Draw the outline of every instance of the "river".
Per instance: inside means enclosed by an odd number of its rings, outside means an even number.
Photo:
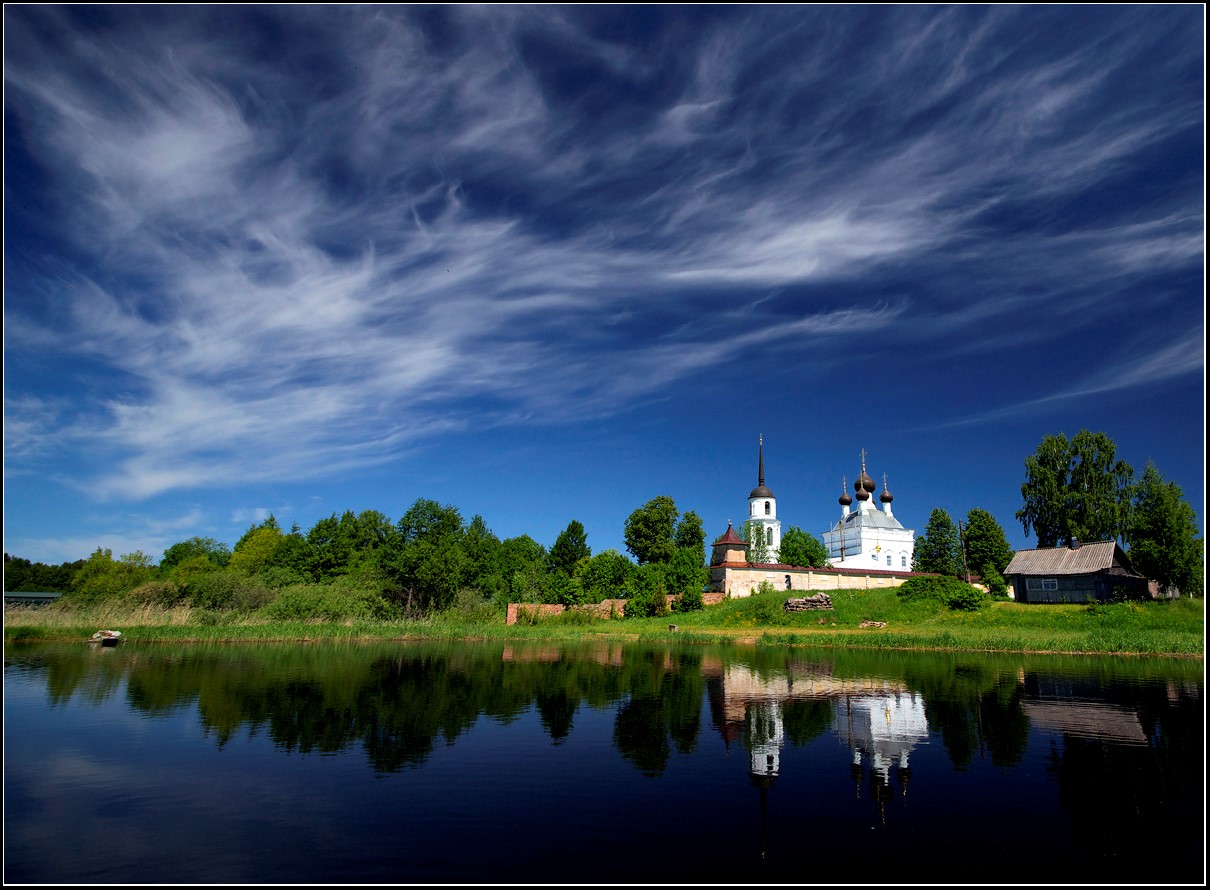
[[[80,644],[15,644],[4,651],[5,883],[892,883],[1205,883],[1204,672],[1201,660],[860,652],[779,647],[475,643],[176,645],[125,643],[112,649]]]

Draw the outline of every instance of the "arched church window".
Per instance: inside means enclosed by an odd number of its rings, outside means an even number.
[[[901,554],[901,567],[906,568],[908,564],[907,561],[907,554]]]
[[[771,506],[769,501],[765,501],[764,506],[765,515],[770,515],[771,510]]]
[[[887,564],[888,567],[892,566],[892,555],[888,552],[886,560]]]

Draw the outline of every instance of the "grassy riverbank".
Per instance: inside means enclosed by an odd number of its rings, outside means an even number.
[[[782,607],[789,594],[771,593],[727,602],[698,611],[655,618],[610,620],[570,613],[527,624],[507,626],[498,610],[486,604],[410,621],[278,622],[232,614],[220,615],[179,607],[171,609],[109,605],[88,610],[68,610],[60,604],[36,608],[5,606],[5,641],[83,641],[100,628],[121,630],[128,641],[300,641],[323,640],[489,639],[572,640],[585,637],[702,642],[740,642],[764,645],[797,645],[873,649],[920,649],[1088,654],[1136,654],[1202,657],[1204,653],[1204,599],[1101,605],[1024,605],[1002,600],[975,612],[951,610],[928,603],[904,603],[890,590],[833,592],[834,610],[787,613]],[[860,627],[862,621],[885,622],[885,627]]]

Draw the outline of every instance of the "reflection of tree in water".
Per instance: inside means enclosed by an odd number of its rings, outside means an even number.
[[[483,695],[475,675],[461,670],[451,670],[448,659],[435,657],[415,658],[401,657],[376,661],[357,698],[356,712],[366,752],[374,769],[385,772],[396,771],[406,766],[418,766],[427,759],[439,734],[451,743],[463,732],[473,726],[478,716]]]
[[[1118,881],[1150,883],[1162,874],[1164,881],[1204,883],[1204,848],[1171,843],[1172,833],[1177,826],[1204,824],[1205,717],[1199,689],[1153,683],[1116,690],[1122,701],[1114,704],[1115,688],[1097,690],[1104,698],[1090,703],[1090,690],[1074,683],[1067,697],[1044,699],[1067,723],[1052,719],[1047,769],[1057,780],[1061,804],[1069,816],[1075,845],[1063,856],[1068,880],[1081,880],[1082,868],[1117,861],[1127,849],[1151,849],[1162,862],[1143,863],[1136,857],[1127,857],[1138,871],[1118,873]]]
[[[536,705],[541,723],[556,743],[561,743],[569,736],[575,714],[578,708],[578,698],[574,699],[564,690],[559,690],[553,694],[545,694],[539,691],[536,696]]]
[[[700,657],[695,653],[679,653],[675,657],[663,658],[646,657],[641,660],[646,669],[631,674],[631,697],[619,707],[614,727],[614,742],[620,752],[646,775],[653,776],[662,774],[674,746],[679,753],[688,754],[695,749],[699,726],[704,681],[700,669]]]
[[[1022,708],[1024,688],[1013,676],[1002,674],[996,677],[995,684],[991,690],[979,696],[978,713],[980,738],[986,749],[993,765],[1002,768],[1010,768],[1019,764],[1023,758],[1028,745],[1030,728],[1029,720]]]

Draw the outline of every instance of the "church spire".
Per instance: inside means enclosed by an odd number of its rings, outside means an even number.
[[[757,487],[752,490],[749,496],[750,504],[753,499],[759,498],[766,499],[772,499],[774,496],[771,490],[765,486],[765,480],[763,454],[763,433],[759,440],[758,483]]]

